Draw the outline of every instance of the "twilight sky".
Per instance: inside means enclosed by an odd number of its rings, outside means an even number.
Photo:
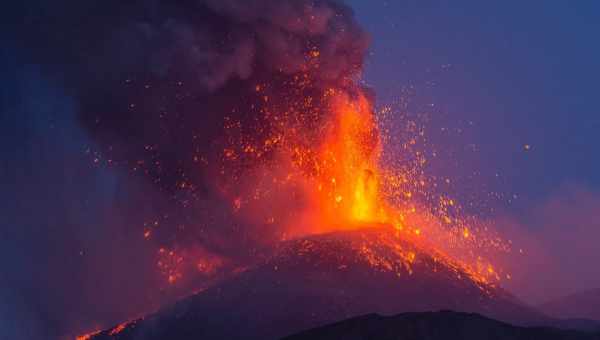
[[[600,117],[598,105],[600,70],[600,46],[596,43],[600,28],[600,4],[590,1],[573,2],[549,1],[542,3],[515,1],[490,2],[420,1],[375,1],[349,0],[359,20],[373,36],[371,53],[365,79],[376,89],[380,104],[393,101],[404,87],[415,86],[414,104],[416,108],[431,112],[434,123],[441,126],[465,128],[459,143],[476,143],[478,152],[463,152],[457,155],[465,167],[476,167],[486,176],[501,175],[502,181],[488,184],[519,195],[521,199],[514,202],[513,209],[524,210],[552,193],[564,183],[576,183],[594,191],[600,189],[600,159],[596,153],[599,145]],[[438,141],[445,138],[432,127],[430,137]],[[524,152],[525,143],[531,146],[530,152]],[[424,108],[431,103],[435,108]]]
[[[570,2],[560,1],[531,2],[515,1],[489,2],[473,1],[375,1],[349,0],[359,20],[372,36],[372,49],[365,75],[366,80],[376,91],[379,105],[388,105],[403,97],[409,100],[408,112],[413,114],[426,113],[428,118],[426,126],[429,139],[442,155],[432,162],[432,171],[457,179],[453,191],[467,204],[483,205],[498,228],[531,251],[515,270],[528,279],[514,284],[522,295],[535,302],[568,292],[600,286],[600,272],[584,264],[600,260],[600,249],[594,244],[600,235],[600,158],[597,150],[600,145],[600,114],[598,106],[600,71],[600,46],[597,41],[600,30],[600,3],[589,1]],[[539,289],[540,283],[547,287],[543,293]]]

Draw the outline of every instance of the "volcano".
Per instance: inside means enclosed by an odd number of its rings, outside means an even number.
[[[363,314],[374,313],[389,315],[410,311],[414,312],[447,309],[478,313],[506,321],[524,324],[542,323],[544,319],[542,315],[525,306],[503,289],[481,281],[441,254],[403,239],[392,228],[377,227],[315,235],[284,242],[271,258],[214,286],[144,318],[103,331],[89,337],[95,339],[232,339],[275,339],[303,330]]]

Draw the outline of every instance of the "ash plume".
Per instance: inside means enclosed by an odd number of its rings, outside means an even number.
[[[242,258],[260,253],[261,242],[276,235],[256,237],[256,228],[243,219],[230,217],[231,197],[222,195],[225,186],[243,186],[243,181],[229,182],[228,178],[243,178],[256,164],[255,158],[237,158],[233,171],[223,174],[223,149],[240,141],[265,138],[273,127],[262,120],[267,108],[290,113],[290,119],[301,119],[306,123],[307,143],[319,138],[312,133],[328,113],[318,96],[331,87],[351,94],[365,91],[357,85],[369,39],[356,21],[350,8],[338,1],[280,0],[227,0],[54,2],[34,1],[14,5],[3,22],[8,49],[18,58],[2,64],[17,79],[25,79],[25,85],[14,89],[16,101],[2,110],[15,115],[15,126],[35,124],[34,133],[4,134],[9,144],[34,143],[54,138],[56,146],[46,150],[26,149],[27,157],[19,158],[5,168],[49,168],[51,176],[60,176],[61,168],[75,169],[67,180],[70,185],[52,185],[44,197],[61,196],[56,202],[29,202],[46,177],[35,170],[27,180],[15,172],[7,181],[29,181],[15,204],[43,211],[59,210],[70,201],[85,201],[85,190],[99,190],[108,180],[120,194],[100,202],[89,200],[88,216],[73,218],[74,211],[61,212],[51,224],[41,216],[31,216],[22,232],[23,248],[34,247],[26,240],[36,237],[37,226],[52,236],[53,244],[35,248],[32,258],[44,257],[58,249],[68,249],[63,256],[80,251],[84,236],[72,232],[86,224],[102,230],[92,258],[61,267],[58,260],[49,262],[42,276],[52,277],[57,293],[42,296],[20,293],[25,299],[39,299],[43,316],[28,315],[25,324],[35,318],[36,334],[63,334],[105,325],[154,305],[144,299],[143,293],[133,293],[135,282],[146,283],[145,291],[158,286],[151,270],[139,262],[153,250],[138,240],[148,225],[161,225],[152,229],[150,244],[226,258]],[[75,316],[64,311],[69,307],[52,305],[61,299],[82,301],[90,298],[92,277],[100,276],[122,257],[136,256],[137,269],[126,279],[129,295],[107,283],[102,287],[109,309]],[[48,123],[41,107],[51,101],[68,103],[47,114],[61,118]],[[24,273],[17,276],[28,282],[28,292],[44,289],[44,278],[33,280]],[[65,284],[75,275],[86,282],[85,296],[71,293],[78,284]],[[316,98],[307,115],[296,103],[305,97]],[[12,228],[20,228],[25,222],[6,208]],[[38,156],[62,151],[62,143],[73,146],[55,159]],[[137,294],[137,307],[119,299]],[[118,274],[127,277],[126,263],[118,263]],[[132,244],[141,249],[135,254],[123,244]],[[11,291],[22,291],[16,278]],[[55,123],[64,127],[59,133],[51,128]],[[58,309],[57,317],[48,317],[54,307]],[[102,219],[102,214],[115,214],[116,218]],[[100,248],[112,256],[103,259]],[[276,156],[267,151],[264,160]],[[120,235],[117,243],[108,235]],[[30,84],[42,84],[32,90]]]
[[[360,72],[369,39],[356,22],[350,9],[338,1],[207,1],[140,1],[38,5],[27,9],[25,33],[35,44],[25,41],[34,62],[44,65],[44,72],[63,83],[66,90],[78,100],[78,120],[99,146],[90,151],[93,159],[143,174],[173,201],[188,202],[208,197],[214,198],[223,149],[234,142],[250,139],[260,140],[269,134],[269,125],[264,122],[265,98],[269,98],[268,105],[282,112],[298,113],[297,103],[307,97],[315,97],[312,115],[304,120],[315,127],[328,112],[318,104],[318,96],[328,87],[352,89]],[[246,158],[234,166],[238,171],[230,176],[241,177],[250,164]],[[225,129],[226,124],[237,124],[237,130]],[[306,135],[312,142],[318,137]]]
[[[264,97],[270,99],[269,105],[283,112],[299,111],[292,106],[306,97],[315,97],[312,125],[318,125],[321,116],[329,114],[315,102],[327,86],[352,89],[361,70],[368,39],[356,22],[350,9],[337,1],[208,1],[137,1],[48,6],[40,18],[33,16],[36,26],[27,30],[38,42],[34,48],[35,53],[45,57],[37,62],[50,64],[50,74],[61,79],[80,104],[79,117],[82,124],[103,147],[97,151],[112,163],[143,170],[164,190],[174,194],[184,182],[193,185],[202,195],[214,190],[215,173],[222,149],[234,139],[263,138],[270,130],[262,119],[265,109]],[[236,135],[225,136],[224,127],[227,123],[238,124]]]
[[[203,242],[211,251],[235,256],[245,255],[257,238],[262,242],[276,235],[261,229],[259,238],[246,219],[235,221],[214,211],[228,210],[234,194],[222,195],[227,189],[245,186],[244,178],[252,176],[247,170],[257,166],[255,157],[240,156],[233,164],[223,165],[223,152],[225,148],[263,142],[271,134],[272,123],[265,117],[267,110],[285,112],[290,120],[301,120],[306,143],[319,144],[319,136],[312,133],[330,112],[319,96],[330,87],[350,92],[363,91],[356,84],[368,43],[367,37],[354,19],[350,9],[337,1],[155,1],[120,3],[114,6],[83,6],[82,13],[94,14],[100,11],[99,20],[82,20],[82,16],[71,16],[59,25],[65,30],[57,37],[47,38],[50,49],[56,50],[56,45],[68,40],[69,72],[63,75],[66,86],[75,89],[80,105],[79,120],[101,147],[93,151],[97,158],[143,174],[172,201],[160,213],[171,217],[170,224],[184,227],[178,233],[178,242],[198,242],[198,225],[202,224]],[[154,235],[160,239],[173,239],[172,231],[160,231]],[[274,150],[268,150],[260,162],[273,156]],[[305,98],[313,98],[314,102],[307,108],[304,104]],[[240,247],[232,238],[251,243]],[[64,32],[76,32],[74,38]]]

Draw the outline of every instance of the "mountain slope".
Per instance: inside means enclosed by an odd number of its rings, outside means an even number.
[[[274,339],[303,330],[359,315],[374,313],[389,315],[406,312],[448,309],[480,313],[507,321],[526,323],[541,323],[547,321],[544,316],[522,305],[508,293],[477,281],[458,266],[395,236],[393,232],[380,229],[369,229],[356,231],[332,233],[286,242],[275,256],[259,265],[200,293],[187,298],[144,319],[99,333],[94,339],[134,339],[138,340],[171,339]]]

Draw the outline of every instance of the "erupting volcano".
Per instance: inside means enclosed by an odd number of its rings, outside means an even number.
[[[157,265],[168,286],[203,291],[147,317],[81,338],[134,339],[235,338],[270,339],[339,319],[371,312],[393,313],[447,308],[480,312],[507,320],[533,321],[541,318],[497,286],[500,280],[511,277],[488,260],[489,253],[508,250],[508,246],[474,219],[462,214],[458,202],[438,192],[436,179],[426,174],[427,153],[415,147],[424,131],[409,123],[408,138],[394,138],[385,122],[392,110],[374,108],[374,95],[359,81],[368,40],[347,7],[335,1],[261,1],[256,6],[242,1],[192,1],[187,4],[195,11],[183,11],[178,5],[159,1],[152,18],[139,18],[145,25],[132,27],[132,35],[141,34],[154,66],[158,62],[159,72],[131,68],[123,91],[108,103],[128,103],[116,109],[96,101],[86,102],[81,119],[104,148],[89,151],[95,162],[116,165],[149,179],[169,200],[144,226],[143,237],[157,244]],[[151,48],[156,44],[162,45],[158,52]]]

